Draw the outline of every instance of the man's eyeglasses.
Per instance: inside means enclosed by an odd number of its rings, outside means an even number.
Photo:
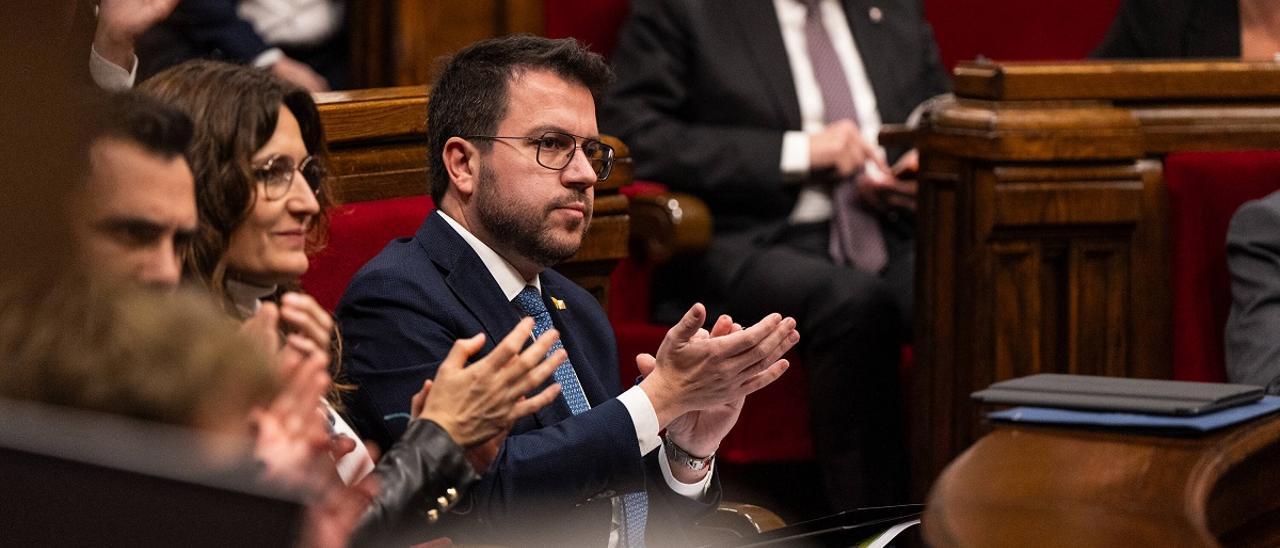
[[[597,181],[604,181],[610,176],[614,159],[614,148],[600,141],[561,132],[549,131],[538,137],[506,136],[486,136],[478,135],[464,136],[465,139],[506,139],[523,140],[537,145],[536,161],[539,165],[554,170],[563,170],[570,164],[576,151],[581,148],[597,177]],[[581,145],[576,144],[581,140]]]
[[[306,156],[298,166],[291,157],[282,155],[272,155],[265,163],[253,169],[254,176],[263,184],[265,198],[269,200],[277,200],[283,198],[289,191],[295,177],[295,172],[301,172],[306,183],[313,194],[318,195],[322,184],[327,175],[327,170],[315,156]]]

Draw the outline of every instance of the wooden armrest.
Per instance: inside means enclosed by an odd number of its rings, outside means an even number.
[[[644,260],[660,263],[666,262],[675,256],[705,251],[709,244],[711,235],[711,215],[705,202],[692,195],[676,192],[665,192],[639,195],[630,199],[629,210],[631,225],[630,237],[632,252]]]
[[[905,149],[914,148],[917,134],[916,130],[904,124],[884,124],[881,128],[878,137],[879,144],[886,147],[895,147]]]

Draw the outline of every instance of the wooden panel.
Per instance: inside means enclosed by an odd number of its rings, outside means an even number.
[[[331,147],[344,143],[356,141],[401,139],[421,141],[425,139],[428,90],[426,86],[402,86],[404,87],[320,93],[314,95],[325,125],[326,136]]]
[[[431,83],[436,65],[440,59],[473,42],[486,38],[517,33],[542,34],[544,29],[542,0],[472,0],[465,2],[444,2],[433,0],[393,0],[395,17],[383,21],[382,35],[390,37],[394,71],[390,80],[379,85],[409,85]]]
[[[930,131],[919,133],[919,145],[924,148],[951,152],[961,156],[991,160],[1108,159],[1127,159],[1141,154],[1142,136],[1138,123],[1128,111],[1105,104],[1090,102],[1012,104],[962,99],[949,103],[942,103],[932,115]]]
[[[1184,105],[1135,105],[1132,109],[1133,116],[1141,123],[1144,136],[1144,150],[1150,153],[1167,153],[1172,151],[1266,149],[1280,148],[1280,105],[1270,104],[1232,103],[1228,105],[1208,103]]]
[[[1217,61],[1140,61],[1028,63],[960,63],[955,70],[953,85],[958,96],[1008,101],[1030,100],[1091,99],[1119,100],[1204,99],[1239,99],[1275,96],[1280,87],[1280,66],[1274,63],[1221,60]],[[1212,74],[1213,78],[1204,78],[1205,74]]]
[[[1028,242],[993,243],[991,250],[993,292],[991,296],[994,310],[992,330],[993,377],[977,379],[978,383],[970,388],[975,388],[996,381],[1041,372],[1042,360],[1040,354],[1040,330],[1033,327],[1042,316],[1040,292],[1040,268],[1042,259],[1038,246]]]
[[[1071,251],[1071,281],[1069,293],[1072,297],[1070,305],[1069,361],[1065,370],[1055,371],[1079,374],[1127,376],[1131,373],[1128,365],[1129,317],[1126,296],[1129,292],[1128,242],[1074,242]]]
[[[937,446],[948,447],[968,441],[956,439],[954,424],[962,421],[956,417],[954,398],[956,387],[957,318],[956,291],[956,251],[961,244],[956,229],[959,223],[955,217],[968,212],[957,205],[956,183],[966,176],[967,165],[957,158],[937,154],[921,158],[920,176],[922,192],[920,198],[917,242],[916,309],[927,313],[916,313],[915,346],[916,363],[908,386],[909,402],[909,443],[913,492],[925,492],[930,482],[951,457],[937,450]]]

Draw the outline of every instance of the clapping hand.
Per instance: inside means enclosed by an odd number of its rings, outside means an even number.
[[[795,319],[771,314],[749,328],[733,330],[732,320],[718,321],[714,328],[719,336],[713,336],[702,327],[706,314],[705,308],[699,303],[694,305],[676,325],[669,330],[652,362],[652,372],[639,384],[654,405],[661,427],[665,427],[678,417],[687,413],[737,401],[776,380],[790,365],[780,357],[799,341]],[[728,329],[722,322],[728,321]]]
[[[483,461],[477,470],[483,470],[496,454],[496,449],[514,421],[551,403],[559,393],[559,384],[552,384],[534,396],[526,398],[525,394],[542,384],[567,357],[563,349],[547,354],[558,338],[557,330],[549,330],[521,352],[521,347],[530,338],[534,324],[532,318],[525,318],[485,357],[466,367],[466,361],[483,347],[484,334],[457,340],[437,371],[435,378],[425,382],[422,390],[411,401],[414,416],[436,422],[460,445],[479,458],[472,458],[473,465]]]

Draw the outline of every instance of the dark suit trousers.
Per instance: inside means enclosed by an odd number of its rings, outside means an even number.
[[[825,488],[833,510],[906,502],[906,464],[898,370],[901,344],[910,337],[914,259],[913,227],[884,223],[889,264],[879,276],[834,264],[827,253],[828,223],[795,225],[775,224],[714,239],[705,264],[716,307],[746,326],[773,311],[797,318],[801,338],[799,349],[809,378],[811,427]]]

